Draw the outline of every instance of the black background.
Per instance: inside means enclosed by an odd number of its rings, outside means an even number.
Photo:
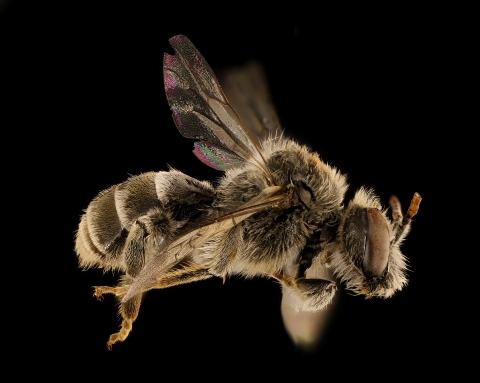
[[[29,164],[23,171],[29,174],[37,208],[31,223],[39,238],[22,259],[33,266],[40,280],[22,292],[22,308],[28,312],[24,328],[30,329],[24,344],[36,356],[42,350],[53,358],[41,368],[54,374],[57,362],[79,372],[162,376],[162,370],[174,370],[180,376],[206,375],[228,379],[232,375],[276,374],[286,371],[323,376],[376,376],[379,366],[414,367],[434,348],[431,314],[435,308],[432,289],[433,196],[438,183],[431,171],[434,165],[429,131],[442,120],[441,96],[446,81],[438,81],[445,69],[439,47],[446,39],[443,27],[438,27],[427,12],[406,12],[400,16],[386,11],[382,17],[369,16],[369,10],[278,9],[269,13],[224,4],[222,8],[190,8],[185,4],[98,2],[10,2],[0,10],[8,100],[5,108],[15,115],[8,128],[23,142],[17,156],[25,156]],[[258,59],[265,68],[275,103],[287,135],[317,151],[325,161],[346,172],[350,186],[348,198],[362,185],[374,188],[385,205],[394,192],[406,208],[415,191],[425,198],[402,250],[410,259],[409,285],[390,300],[364,300],[341,289],[338,307],[317,351],[309,356],[295,349],[283,327],[280,311],[281,291],[273,280],[230,278],[223,287],[218,279],[148,293],[129,339],[107,351],[105,342],[118,325],[114,299],[107,296],[102,304],[93,299],[91,285],[114,285],[117,277],[97,270],[80,271],[72,245],[80,215],[99,191],[141,172],[165,170],[168,164],[196,178],[213,180],[221,174],[203,165],[191,152],[192,142],[182,137],[174,126],[162,86],[162,53],[172,52],[167,39],[179,33],[187,35],[215,70],[244,63],[249,59]]]

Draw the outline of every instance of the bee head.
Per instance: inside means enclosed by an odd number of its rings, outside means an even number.
[[[407,282],[405,274],[406,266],[405,259],[399,248],[401,240],[397,240],[394,226],[387,217],[378,200],[371,192],[362,188],[357,193],[346,209],[342,219],[337,237],[336,248],[331,257],[333,269],[337,276],[346,284],[347,288],[358,294],[366,295],[367,298],[377,296],[386,298],[392,295],[395,291],[400,290]]]

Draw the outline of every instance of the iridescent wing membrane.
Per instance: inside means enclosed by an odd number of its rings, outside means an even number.
[[[239,166],[245,161],[256,161],[265,170],[264,162],[258,148],[245,128],[242,121],[230,106],[222,90],[214,73],[203,57],[186,37],[181,34],[170,39],[171,44],[175,51],[175,55],[164,54],[164,81],[166,94],[177,128],[184,137],[197,140],[194,145],[194,154],[203,162],[209,166],[218,170],[225,170]]]

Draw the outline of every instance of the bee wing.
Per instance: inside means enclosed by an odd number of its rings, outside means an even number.
[[[288,193],[277,194],[282,188],[278,186],[272,186],[266,188],[258,195],[235,211],[224,215],[213,220],[207,221],[175,240],[160,253],[151,260],[141,271],[122,300],[123,302],[127,301],[138,293],[154,288],[156,281],[161,278],[164,272],[180,262],[197,250],[210,239],[222,232],[227,230],[238,224],[252,215],[264,210],[278,207],[283,208],[287,208],[292,195]]]
[[[165,54],[163,67],[165,91],[177,128],[184,137],[197,140],[194,145],[194,154],[207,165],[218,170],[225,170],[240,166],[245,162],[251,162],[257,165],[269,176],[264,160],[258,147],[249,134],[242,121],[229,104],[215,75],[209,65],[187,37],[178,34],[169,40],[175,51],[175,55]]]
[[[275,108],[272,102],[269,90],[262,67],[258,62],[253,61],[240,68],[233,68],[223,73],[220,78],[223,85],[224,91],[232,107],[236,112],[249,130],[252,137],[259,140],[267,138],[271,135],[276,135],[281,134],[281,130],[278,116]]]

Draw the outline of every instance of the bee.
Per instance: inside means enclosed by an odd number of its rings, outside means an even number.
[[[284,297],[293,310],[311,312],[323,310],[331,301],[337,289],[336,283],[324,275],[332,273],[354,293],[368,297],[388,298],[407,284],[406,259],[400,251],[400,245],[410,230],[411,219],[418,211],[421,198],[416,192],[404,217],[397,197],[390,198],[391,220],[372,190],[361,187],[345,208],[343,200],[348,186],[344,175],[337,169],[323,162],[318,154],[283,136],[259,65],[250,64],[242,70],[232,71],[225,77],[230,103],[211,68],[187,37],[180,35],[170,38],[175,55],[165,54],[163,63],[165,91],[175,124],[183,136],[195,140],[193,152],[204,164],[225,173],[216,184],[195,179],[175,169],[141,174],[101,192],[89,205],[79,224],[75,247],[81,268],[95,267],[122,272],[118,286],[95,286],[94,296],[101,300],[103,294],[113,294],[119,298],[119,312],[122,319],[120,330],[109,337],[107,347],[126,339],[139,312],[142,296],[147,291],[218,277],[224,280],[231,275],[250,277],[261,276],[273,278],[280,283]]]

